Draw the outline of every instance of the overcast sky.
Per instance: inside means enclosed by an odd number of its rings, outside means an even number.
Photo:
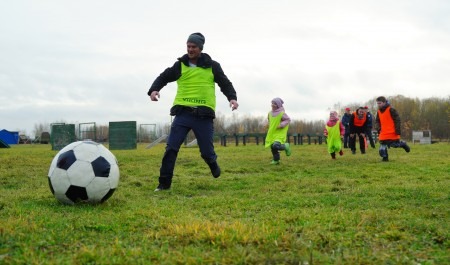
[[[189,33],[200,32],[206,36],[206,42],[203,51],[219,62],[236,89],[240,106],[235,113],[240,117],[247,115],[265,115],[270,109],[270,100],[276,96],[284,99],[287,114],[297,120],[327,119],[329,109],[339,102],[342,106],[353,103],[361,104],[380,95],[391,96],[399,94],[413,98],[446,97],[450,96],[450,0],[375,0],[327,1],[295,0],[214,1],[134,0],[127,1],[107,0],[79,0],[75,1],[55,0],[0,0],[0,129],[24,132],[33,137],[34,124],[60,122],[74,123],[95,122],[100,125],[113,121],[135,121],[139,124],[170,122],[169,112],[176,90],[176,84],[172,83],[162,89],[160,102],[151,102],[146,94],[152,82],[164,69],[173,65],[177,58],[186,53],[186,41]],[[226,99],[217,87],[217,112],[228,117],[232,114]]]

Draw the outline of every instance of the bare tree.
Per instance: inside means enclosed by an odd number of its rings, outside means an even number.
[[[217,134],[225,134],[226,132],[226,117],[222,114],[223,113],[217,112],[214,121],[214,132]]]
[[[43,131],[44,132],[50,132],[50,124],[48,123],[35,123],[33,132],[36,138],[40,137]]]

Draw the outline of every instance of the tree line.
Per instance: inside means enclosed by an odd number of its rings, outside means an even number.
[[[450,95],[446,98],[440,98],[434,97],[423,99],[411,98],[400,95],[388,97],[389,102],[398,112],[401,118],[402,138],[406,140],[411,140],[413,131],[431,130],[433,139],[446,140],[450,140]],[[217,113],[214,123],[214,129],[216,134],[221,135],[230,135],[246,133],[259,133],[264,134],[266,131],[267,116],[255,116],[245,115],[241,117],[234,112],[231,117],[227,117],[220,113]],[[326,121],[324,120],[317,120],[313,121],[292,119],[288,133],[295,134],[299,133],[317,135],[322,135]],[[142,127],[137,128],[138,141],[150,142],[163,135],[169,133],[170,129],[170,124],[156,124],[156,126],[150,128]],[[374,98],[362,103],[352,103],[344,105],[337,103],[332,108],[342,115],[346,107],[350,107],[353,111],[360,107],[367,106],[372,114],[375,122],[377,111],[376,98]],[[108,125],[97,125],[95,130],[87,128],[87,131],[91,131],[91,135],[83,135],[82,138],[96,139],[100,141],[107,141],[108,137]],[[50,131],[50,124],[43,124],[42,123],[34,125],[34,130],[36,137],[45,131]],[[187,137],[193,139],[195,138],[191,132]],[[77,130],[76,135],[80,135]]]
[[[450,138],[450,96],[446,98],[439,98],[435,97],[423,99],[411,98],[400,95],[388,97],[389,102],[398,112],[401,118],[402,139],[411,140],[413,131],[431,130],[433,138],[442,140]],[[264,133],[267,117],[259,117],[245,116],[241,118],[233,118],[227,119],[219,114],[215,121],[215,133],[232,135],[238,133]],[[291,122],[288,133],[296,133],[322,135],[326,121],[322,120],[311,121],[294,119]],[[355,103],[344,105],[337,103],[333,106],[333,110],[337,111],[342,115],[347,106],[354,112],[358,107],[368,107],[373,116],[374,122],[378,110],[375,97],[361,104]]]

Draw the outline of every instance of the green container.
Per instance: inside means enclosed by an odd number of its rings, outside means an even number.
[[[52,150],[60,150],[67,145],[71,143],[76,141],[75,130],[75,125],[73,124],[52,124],[51,127],[50,141],[52,146]]]
[[[109,122],[109,150],[120,150],[137,149],[137,130],[136,121],[123,121],[119,122]]]

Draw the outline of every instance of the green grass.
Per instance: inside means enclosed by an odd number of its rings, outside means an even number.
[[[100,205],[63,205],[54,198],[48,186],[47,172],[56,151],[51,151],[48,145],[22,145],[0,150],[0,264],[331,264],[449,264],[450,144],[441,143],[430,145],[413,145],[409,154],[400,149],[390,149],[390,163],[380,162],[377,149],[369,149],[366,155],[351,155],[347,148],[344,155],[333,162],[327,153],[325,145],[312,145],[292,146],[292,157],[282,155],[281,166],[270,165],[271,152],[259,145],[216,147],[223,175],[217,179],[212,178],[208,168],[201,158],[197,148],[182,148],[178,158],[172,190],[154,193],[164,147],[162,144],[147,150],[144,145],[139,145],[137,150],[114,150],[121,172],[119,188],[108,201]]]

